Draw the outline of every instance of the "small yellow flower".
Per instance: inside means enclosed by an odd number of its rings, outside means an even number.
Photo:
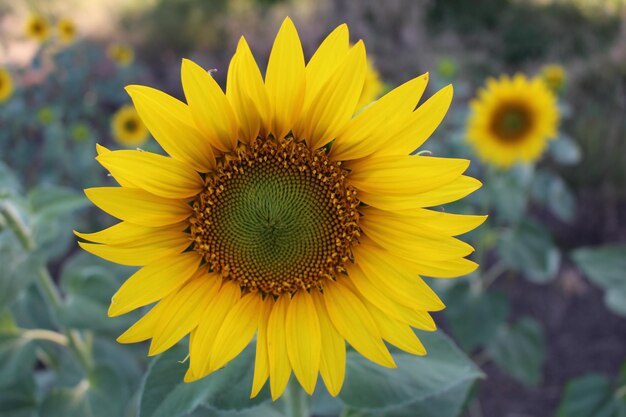
[[[107,48],[107,56],[118,65],[122,67],[126,67],[132,63],[134,59],[134,53],[133,49],[129,46],[125,44],[121,43],[114,43]]]
[[[80,122],[73,124],[70,128],[70,134],[72,139],[76,142],[82,142],[86,140],[90,137],[91,133],[90,126],[85,123]]]
[[[65,18],[59,20],[57,24],[57,29],[59,38],[62,43],[67,45],[73,43],[76,38],[76,27],[73,21],[69,19]]]
[[[360,109],[374,101],[381,95],[384,85],[380,78],[380,76],[373,64],[371,60],[368,60],[365,75],[365,79],[362,91],[357,104],[357,110]]]
[[[148,137],[148,131],[134,107],[130,105],[125,105],[118,110],[113,116],[111,126],[113,138],[119,143],[126,146],[136,146],[144,143]]]
[[[55,109],[50,106],[44,106],[37,111],[37,118],[42,125],[47,126],[51,124],[54,120],[56,115]]]
[[[25,32],[28,37],[37,41],[42,42],[46,41],[48,39],[50,30],[49,23],[47,19],[41,15],[37,14],[32,14],[27,20],[25,28]]]
[[[558,64],[550,64],[542,67],[540,73],[541,77],[547,85],[551,90],[557,93],[562,91],[566,84],[567,79],[567,75],[564,67]]]
[[[13,86],[13,81],[10,72],[4,68],[0,68],[0,103],[6,102],[11,96],[13,92],[14,87]]]
[[[149,355],[160,354],[190,333],[187,383],[204,377],[233,361],[256,335],[256,359],[251,395],[256,396],[268,379],[272,398],[281,396],[292,373],[307,393],[313,394],[319,374],[333,397],[339,394],[346,371],[346,342],[371,361],[386,367],[397,366],[385,342],[418,356],[427,352],[412,328],[433,331],[436,326],[430,313],[444,308],[444,304],[420,276],[451,277],[473,272],[477,265],[466,258],[474,248],[455,237],[476,228],[486,217],[452,214],[439,210],[439,206],[462,198],[480,187],[480,182],[464,174],[469,160],[412,155],[428,138],[443,119],[452,99],[452,86],[446,86],[416,109],[428,81],[426,74],[411,79],[354,116],[368,69],[363,41],[350,46],[347,25],[338,26],[325,40],[306,64],[297,30],[288,17],[277,33],[264,78],[243,36],[229,65],[225,92],[206,70],[191,61],[182,60],[182,82],[187,104],[151,87],[133,85],[126,87],[143,121],[168,156],[137,150],[111,151],[99,145],[97,159],[121,185],[84,190],[90,201],[122,222],[100,232],[76,235],[93,243],[79,243],[83,249],[110,261],[142,268],[128,279],[112,298],[108,315],[118,316],[154,303],[151,310],[117,339],[124,344],[152,339]]]
[[[479,91],[477,96],[470,104],[471,115],[468,122],[467,133],[468,140],[474,147],[477,153],[484,161],[503,168],[507,168],[517,162],[533,162],[539,158],[544,150],[548,141],[556,136],[559,117],[556,98],[547,87],[541,78],[528,79],[525,75],[517,74],[512,78],[503,75],[498,79],[488,78],[485,88]]]

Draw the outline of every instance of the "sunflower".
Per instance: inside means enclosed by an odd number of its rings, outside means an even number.
[[[134,85],[126,88],[144,122],[169,157],[142,151],[110,151],[99,145],[97,159],[121,186],[85,189],[92,203],[122,221],[102,231],[77,236],[92,243],[79,243],[88,252],[117,263],[142,267],[123,284],[113,297],[108,314],[114,317],[156,302],[150,311],[117,339],[124,344],[152,339],[148,355],[160,354],[190,333],[189,366],[184,381],[195,381],[226,365],[256,336],[255,368],[251,396],[255,396],[268,379],[273,399],[282,395],[292,371],[306,392],[313,393],[319,372],[331,395],[337,395],[343,383],[346,363],[346,341],[365,357],[387,368],[396,366],[384,341],[419,356],[427,352],[412,329],[436,330],[429,312],[444,309],[444,304],[419,276],[449,277],[467,274],[477,265],[464,257],[473,251],[471,246],[453,237],[478,227],[485,217],[457,215],[429,209],[461,198],[480,187],[478,180],[462,175],[470,161],[410,155],[437,127],[451,103],[452,87],[446,87],[413,111],[427,84],[427,75],[418,76],[389,93],[353,118],[367,71],[365,48],[361,41],[350,48],[347,25],[340,25],[327,37],[305,67],[301,43],[291,19],[285,19],[275,39],[264,79],[243,36],[228,69],[225,94],[209,73],[190,60],[182,60],[182,82],[187,104],[152,88]]]
[[[115,140],[119,143],[126,146],[135,146],[143,144],[148,138],[148,131],[144,123],[135,109],[132,105],[124,105],[112,116],[111,125],[112,135]]]
[[[69,19],[65,18],[61,19],[57,22],[57,29],[59,38],[61,42],[67,45],[73,43],[76,37],[76,28],[74,22]]]
[[[547,85],[553,92],[558,93],[562,91],[565,87],[567,79],[567,75],[565,69],[562,65],[556,64],[550,64],[542,67],[540,73],[541,77]]]
[[[133,49],[129,46],[122,43],[114,43],[107,48],[107,56],[118,65],[122,67],[125,67],[131,64],[134,59],[134,53]]]
[[[43,42],[47,40],[49,36],[49,23],[47,19],[41,15],[37,14],[32,14],[34,15],[30,15],[26,22],[25,32],[28,37],[38,41]]]
[[[0,68],[0,103],[6,102],[11,96],[13,92],[14,87],[13,86],[13,81],[10,72],[4,68]]]
[[[479,91],[477,96],[470,104],[471,113],[468,121],[467,138],[478,154],[484,161],[503,168],[508,167],[519,161],[529,163],[539,159],[548,141],[556,136],[559,117],[556,98],[540,78],[530,79],[520,73],[512,77],[502,76],[498,79],[488,78],[485,88]]]
[[[370,59],[369,61],[368,59],[366,68],[364,85],[356,107],[357,111],[377,99],[383,91],[384,85],[376,68]]]

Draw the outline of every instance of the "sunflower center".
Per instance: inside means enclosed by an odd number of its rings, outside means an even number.
[[[496,112],[492,120],[491,127],[494,134],[504,142],[516,142],[523,138],[528,131],[530,130],[532,121],[530,112],[525,107],[514,104],[510,104],[502,107],[500,110]]]
[[[129,119],[125,120],[123,125],[125,130],[128,132],[132,132],[130,133],[137,131],[137,130],[139,126],[137,120],[130,118],[132,119]]]
[[[276,295],[314,287],[323,288],[325,279],[331,279],[344,270],[343,264],[352,258],[351,246],[356,244],[360,232],[358,221],[356,190],[347,184],[346,177],[347,172],[340,167],[340,163],[330,161],[323,149],[312,152],[304,143],[291,139],[278,142],[271,138],[256,141],[240,151],[234,159],[226,159],[208,180],[206,188],[196,199],[193,205],[194,212],[190,219],[194,247],[212,268],[226,278],[237,281],[244,290]]]

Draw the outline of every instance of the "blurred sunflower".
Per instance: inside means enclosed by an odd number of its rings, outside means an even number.
[[[133,49],[129,46],[121,43],[114,43],[107,48],[107,56],[114,62],[118,65],[122,67],[126,67],[132,63],[134,59],[134,53]]]
[[[148,131],[138,113],[132,105],[124,105],[112,116],[111,124],[112,136],[117,142],[125,146],[135,146],[143,144],[148,138]]]
[[[487,162],[505,169],[517,162],[531,163],[540,157],[548,141],[556,136],[559,117],[556,98],[540,78],[530,79],[520,73],[511,78],[503,75],[498,79],[488,78],[485,88],[479,91],[477,96],[470,104],[471,113],[468,121],[467,134],[468,140],[481,158]]]
[[[148,355],[160,354],[190,332],[189,367],[184,381],[194,381],[220,368],[238,355],[257,333],[255,369],[251,396],[255,396],[268,379],[274,400],[283,393],[292,372],[308,394],[313,392],[319,372],[331,395],[337,395],[343,383],[346,363],[345,340],[368,359],[388,368],[396,365],[383,340],[419,356],[427,352],[411,328],[433,331],[436,325],[428,312],[444,309],[444,304],[419,276],[449,277],[467,274],[477,266],[465,258],[474,248],[453,237],[473,229],[485,220],[483,216],[457,215],[426,209],[459,199],[481,187],[478,181],[463,174],[470,161],[409,155],[429,137],[444,117],[452,98],[452,86],[445,87],[414,111],[427,83],[427,75],[416,77],[381,98],[353,118],[367,72],[365,47],[361,41],[350,48],[347,25],[340,25],[327,37],[305,67],[301,44],[292,20],[286,18],[277,34],[264,79],[243,36],[228,69],[226,94],[208,72],[189,60],[182,60],[182,82],[187,104],[157,90],[143,86],[126,87],[141,117],[169,157],[141,151],[111,151],[99,146],[97,159],[122,186],[85,189],[90,201],[122,222],[100,232],[76,235],[92,243],[79,243],[85,250],[113,262],[143,267],[128,279],[113,297],[108,315],[115,316],[157,302],[149,312],[117,339],[124,344],[152,339]]]
[[[44,16],[37,14],[33,14],[28,17],[26,22],[25,31],[26,35],[30,38],[38,41],[43,42],[47,40],[49,36],[50,29],[48,20]]]
[[[13,86],[13,80],[9,71],[4,68],[0,68],[0,103],[6,102],[11,96],[13,92],[14,87]]]
[[[567,75],[564,67],[560,65],[556,64],[549,64],[551,65],[546,65],[541,68],[540,75],[543,80],[552,91],[557,93],[562,91],[565,87],[567,79]]]
[[[69,19],[65,18],[61,19],[57,22],[57,29],[59,38],[62,43],[67,45],[73,43],[76,38],[76,27],[73,21]]]
[[[356,107],[357,111],[374,101],[380,96],[384,89],[384,85],[377,70],[370,59],[367,63],[363,88]]]

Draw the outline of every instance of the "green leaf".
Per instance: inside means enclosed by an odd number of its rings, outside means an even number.
[[[556,417],[622,417],[626,416],[626,403],[623,397],[618,396],[612,384],[607,377],[597,374],[590,374],[571,380],[566,386],[563,397],[557,411]]]
[[[66,294],[65,303],[59,313],[59,319],[67,326],[80,329],[91,329],[119,333],[129,327],[138,317],[138,312],[110,319],[107,313],[111,298],[119,287],[122,281],[132,274],[133,269],[112,264],[95,258],[91,255],[80,251],[65,264],[61,276],[61,287]]]
[[[20,243],[11,230],[5,230],[0,232],[0,264],[2,267],[0,271],[0,310],[10,306],[19,298],[18,296],[33,282],[39,265],[41,264],[39,258],[34,254],[24,251]]]
[[[506,321],[508,315],[509,307],[507,298],[498,292],[494,291],[484,292],[473,291],[468,283],[463,282],[455,285],[445,295],[444,300],[447,307],[444,311],[446,320],[455,339],[467,353],[479,347],[484,346],[494,339],[499,329]]]
[[[65,214],[69,214],[73,211],[90,205],[88,199],[82,194],[70,188],[49,185],[36,187],[29,191],[28,198],[31,209],[33,213],[41,217],[51,218]]]
[[[537,385],[540,381],[545,354],[545,340],[542,328],[539,323],[530,318],[523,318],[509,328],[502,329],[495,341],[487,349],[488,354],[501,369],[520,381],[528,385],[533,386]]]
[[[562,165],[572,165],[580,162],[582,155],[580,148],[574,140],[566,136],[562,135],[556,139],[549,142],[549,153],[556,162]]]
[[[534,199],[544,205],[560,220],[566,222],[570,222],[574,219],[576,204],[575,198],[561,177],[559,177],[547,171],[539,171],[535,177],[532,187],[532,194]]]
[[[101,417],[122,416],[129,397],[129,393],[125,383],[113,370],[105,367],[97,367],[90,373],[88,378],[80,381],[76,386],[69,388],[56,388],[52,389],[41,404],[39,412],[41,417]]]
[[[0,368],[0,387],[11,385],[15,381],[19,379],[26,373],[31,373],[36,361],[34,350],[34,346],[29,340],[22,338],[20,334],[15,332],[7,333],[0,333],[0,362],[2,365]]]
[[[236,358],[223,368],[198,381],[191,383],[182,382],[189,363],[181,363],[186,357],[189,349],[182,345],[178,345],[159,356],[150,365],[143,384],[140,403],[140,417],[174,417],[186,415],[201,405],[217,410],[243,410],[258,406],[267,401],[269,397],[266,387],[254,400],[249,398],[252,382],[255,352],[254,344],[251,344]]]
[[[393,354],[398,369],[388,369],[375,364],[354,352],[348,352],[347,372],[343,389],[338,396],[352,412],[365,416],[386,415],[407,417],[418,415],[422,417],[452,417],[458,415],[464,402],[465,396],[476,379],[483,377],[481,371],[445,336],[440,332],[434,333],[420,333],[420,338],[430,353],[426,356],[420,357],[397,351]]]
[[[509,266],[513,269],[523,273],[524,276],[531,281],[538,283],[546,283],[555,277],[559,267],[561,257],[560,252],[553,242],[551,237],[545,229],[528,221],[521,224],[515,229],[506,231],[501,234],[499,243],[497,249],[501,259]]]
[[[491,171],[489,176],[485,183],[496,212],[496,219],[502,220],[512,223],[516,223],[521,220],[526,212],[528,197],[528,192],[534,173],[533,166],[518,165],[505,172],[497,171],[499,172]]]
[[[617,314],[626,316],[626,245],[611,245],[595,248],[581,248],[572,252],[572,258],[577,265],[590,280],[605,290],[605,302],[608,308]]]
[[[4,417],[32,417],[37,405],[37,401],[35,393],[35,384],[32,375],[27,376],[23,376],[16,380],[10,385],[1,388],[0,403],[0,415]]]

